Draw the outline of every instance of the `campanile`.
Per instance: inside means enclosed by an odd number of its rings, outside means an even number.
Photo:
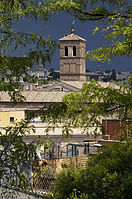
[[[66,34],[63,38],[59,39],[60,45],[60,80],[67,81],[85,81],[85,72],[86,68],[85,53],[86,40],[82,38],[75,34],[74,28],[72,28],[71,33],[67,35]]]

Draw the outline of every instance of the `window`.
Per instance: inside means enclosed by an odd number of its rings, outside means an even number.
[[[76,56],[76,46],[73,46],[73,56]]]
[[[14,123],[14,117],[10,117],[10,123]]]
[[[65,56],[68,56],[68,48],[69,47],[65,46]]]

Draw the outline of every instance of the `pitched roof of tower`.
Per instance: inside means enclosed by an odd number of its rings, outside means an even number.
[[[86,40],[80,37],[74,33],[72,33],[70,34],[66,35],[62,38],[58,40],[60,41],[64,41],[71,40],[75,40],[78,41],[76,40],[81,41],[85,41],[86,43]]]

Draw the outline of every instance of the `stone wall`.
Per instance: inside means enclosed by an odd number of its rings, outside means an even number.
[[[19,191],[11,189],[4,188],[0,187],[0,198],[3,199],[9,199],[7,198],[12,199],[39,199],[43,198],[43,195],[39,194],[36,194],[32,192],[20,191],[19,189]]]

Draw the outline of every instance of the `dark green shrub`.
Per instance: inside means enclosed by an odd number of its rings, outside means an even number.
[[[78,168],[72,167],[66,168],[60,173],[55,182],[54,189],[54,199],[63,199],[72,198],[77,199],[75,198],[81,199],[81,197],[85,199],[87,196],[87,199],[128,199],[132,198],[132,143],[117,143],[113,144],[99,154],[90,157],[87,163],[87,169],[82,168]],[[73,190],[76,190],[76,195],[73,195]]]

